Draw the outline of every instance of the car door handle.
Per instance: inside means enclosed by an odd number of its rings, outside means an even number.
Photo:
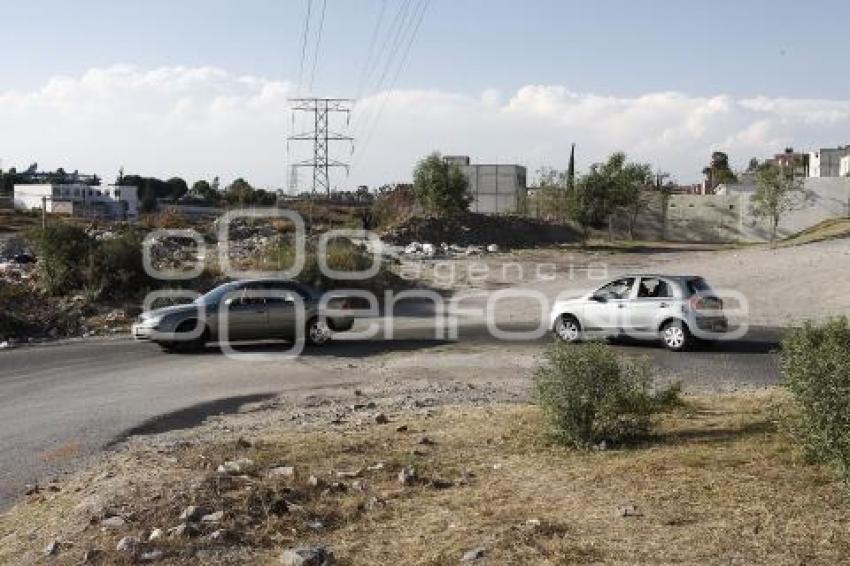
[[[626,307],[625,306],[624,304],[618,304],[618,308],[622,309]]]
[[[663,302],[659,304],[659,308],[667,308],[669,306],[668,303],[664,302]]]

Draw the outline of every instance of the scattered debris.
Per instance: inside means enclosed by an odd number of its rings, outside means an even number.
[[[381,413],[380,413],[375,416],[375,422],[378,424],[385,424],[389,423],[389,419],[385,414]]]
[[[125,536],[117,543],[116,550],[123,553],[135,553],[140,543],[139,539],[135,537],[131,536]]]
[[[111,516],[104,519],[100,522],[100,526],[107,529],[117,529],[122,528],[127,524],[124,518],[120,516]]]
[[[620,517],[639,517],[643,515],[636,506],[631,504],[626,504],[617,506],[616,515]]]
[[[189,523],[184,523],[172,528],[168,532],[169,538],[173,538],[194,537],[200,535],[200,531],[193,524]]]
[[[415,469],[411,468],[403,468],[398,474],[397,478],[399,483],[407,486],[412,485],[416,482],[417,478]]]
[[[344,471],[337,471],[335,475],[339,478],[347,479],[356,478],[360,477],[364,471],[361,469],[354,469],[356,470]]]
[[[60,550],[60,542],[57,540],[52,540],[46,547],[44,553],[47,556],[54,556],[58,554]]]
[[[284,566],[333,566],[336,562],[333,553],[323,547],[299,547],[285,550],[281,557],[281,564]]]
[[[218,511],[216,512],[205,515],[200,519],[201,523],[205,523],[207,524],[214,523],[218,523],[222,521],[224,517],[224,511]]]
[[[478,547],[467,551],[462,555],[461,561],[466,562],[475,561],[485,557],[486,549],[482,547]]]
[[[267,477],[272,478],[291,477],[295,476],[295,466],[277,466],[270,469],[267,473]]]
[[[420,242],[452,242],[447,247],[452,250],[472,246],[496,246],[500,249],[505,248],[534,246],[542,244],[578,241],[578,232],[573,228],[547,222],[543,220],[516,216],[486,215],[468,212],[450,217],[424,216],[414,216],[383,235],[383,239],[394,245],[406,246],[405,253],[409,249],[413,252],[422,254],[424,245]]]
[[[245,458],[241,458],[234,461],[227,461],[217,468],[217,472],[222,474],[237,475],[246,473],[252,470],[254,466],[254,462],[252,460]]]
[[[196,522],[200,520],[205,516],[209,514],[208,510],[202,507],[193,505],[185,508],[181,514],[179,518],[182,521],[192,522]]]
[[[160,549],[156,549],[142,553],[139,557],[140,562],[156,562],[162,560],[165,556],[165,552]]]

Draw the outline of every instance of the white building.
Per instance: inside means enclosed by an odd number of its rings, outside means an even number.
[[[44,207],[48,213],[123,220],[135,220],[138,216],[138,199],[136,187],[111,185],[105,187],[80,184],[39,184],[35,185],[15,185],[13,194],[14,208],[21,210],[40,210]]]
[[[850,176],[850,155],[842,157],[839,164],[839,177],[846,177]]]
[[[485,214],[509,214],[518,212],[527,194],[526,171],[525,167],[518,165],[484,164],[471,164],[469,156],[444,156],[446,162],[457,165],[467,179],[469,193],[472,198],[470,205],[470,211]]]
[[[842,176],[840,173],[840,163],[842,159],[850,155],[850,146],[833,148],[823,148],[809,154],[809,177],[835,177]]]

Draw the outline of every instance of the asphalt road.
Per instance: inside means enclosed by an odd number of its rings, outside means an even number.
[[[210,415],[236,411],[246,403],[259,402],[285,392],[352,386],[369,378],[361,373],[324,369],[321,363],[329,358],[366,358],[378,354],[419,350],[447,344],[433,339],[433,330],[421,328],[398,329],[393,340],[342,341],[295,359],[247,363],[229,359],[213,348],[200,355],[164,355],[154,346],[125,340],[95,341],[19,348],[0,352],[0,512],[8,507],[23,494],[24,486],[68,470],[126,435],[189,427]],[[777,331],[754,328],[744,340],[716,345],[681,354],[668,352],[654,345],[624,344],[617,347],[628,354],[648,355],[659,374],[681,379],[687,387],[770,385],[778,380],[775,355]],[[465,345],[499,345],[481,325],[462,326],[458,340]],[[537,349],[551,337],[531,342],[528,347]],[[267,349],[249,348],[249,353]]]

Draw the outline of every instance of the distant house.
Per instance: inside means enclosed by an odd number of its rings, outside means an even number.
[[[798,152],[795,152],[793,148],[787,147],[783,153],[777,154],[767,162],[777,165],[786,169],[790,169],[795,177],[808,177],[810,173],[810,154]]]
[[[73,216],[122,220],[135,220],[138,216],[138,199],[136,187],[110,185],[105,187],[75,183],[71,184],[15,184],[13,195],[14,208],[21,210],[45,210],[49,213]]]

